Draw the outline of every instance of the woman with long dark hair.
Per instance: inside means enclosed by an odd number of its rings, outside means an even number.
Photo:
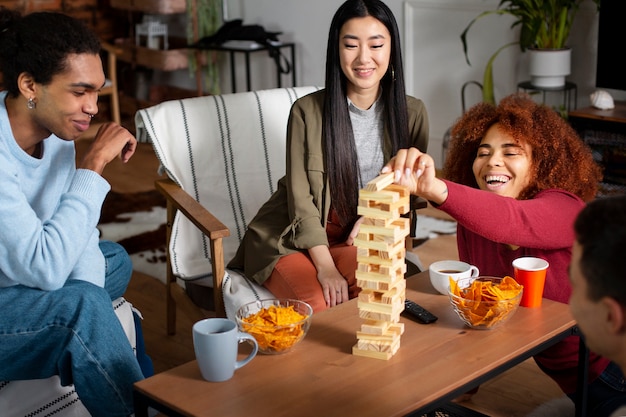
[[[287,175],[279,181],[278,189],[251,222],[235,257],[228,267],[243,270],[246,275],[266,287],[276,296],[308,301],[317,312],[355,297],[359,291],[355,280],[356,248],[351,244],[359,229],[357,210],[359,189],[378,175],[384,164],[401,148],[414,147],[426,152],[428,140],[428,118],[423,102],[405,94],[399,31],[391,9],[379,0],[348,0],[339,7],[332,20],[328,37],[325,89],[301,98],[292,107],[287,130]]]

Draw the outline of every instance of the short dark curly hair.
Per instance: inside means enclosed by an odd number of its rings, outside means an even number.
[[[67,69],[67,57],[71,54],[99,54],[101,45],[97,35],[80,21],[64,14],[52,12],[35,12],[22,16],[17,12],[0,6],[0,72],[2,76],[2,85],[11,97],[16,97],[19,93],[17,81],[19,75],[25,72],[33,76],[36,82],[45,85],[49,84],[52,80],[53,76]]]
[[[467,111],[454,125],[451,130],[450,150],[444,165],[443,175],[448,180],[476,188],[478,187],[472,168],[480,143],[490,127],[497,123],[502,132],[511,136],[519,143],[527,143],[532,147],[531,179],[530,184],[517,196],[520,200],[531,199],[539,192],[546,189],[562,189],[577,195],[584,201],[590,201],[596,196],[598,184],[602,177],[602,172],[598,164],[594,161],[590,150],[584,143],[573,128],[553,109],[543,104],[537,104],[527,93],[517,93],[506,97],[496,106],[485,103],[479,103]]]
[[[598,198],[588,204],[579,214],[574,225],[576,239],[581,247],[580,268],[585,277],[588,284],[588,296],[592,301],[597,301],[606,296],[612,297],[619,301],[622,305],[626,305],[626,282],[623,278],[623,256],[626,245],[626,195],[617,195],[609,197]]]

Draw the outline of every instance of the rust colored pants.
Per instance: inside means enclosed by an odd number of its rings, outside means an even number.
[[[307,252],[301,252],[284,256],[279,260],[269,278],[265,281],[264,286],[272,292],[277,298],[292,298],[304,301],[310,304],[316,313],[327,308],[326,302],[323,295],[322,288],[317,278],[317,271]],[[326,229],[330,246],[329,247],[330,253],[338,270],[348,283],[348,294],[350,299],[355,298],[361,289],[356,286],[355,270],[357,266],[356,257],[356,247],[345,245],[345,237],[351,231],[340,227],[335,215],[331,209],[330,219]]]

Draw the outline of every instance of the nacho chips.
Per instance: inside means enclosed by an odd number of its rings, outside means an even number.
[[[461,288],[458,282],[450,278],[450,298],[453,306],[462,320],[472,328],[491,328],[504,319],[516,309],[519,304],[523,287],[511,277],[507,276],[500,280],[494,278],[474,279],[468,287]]]
[[[308,317],[296,311],[293,306],[280,306],[272,305],[263,308],[256,313],[242,319],[243,323],[242,330],[254,336],[258,343],[260,350],[266,352],[281,352],[290,348],[304,335],[303,321]]]

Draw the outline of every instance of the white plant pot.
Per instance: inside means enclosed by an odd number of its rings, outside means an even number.
[[[531,80],[531,84],[536,87],[547,88],[554,88],[563,87],[566,82],[565,77],[569,75],[571,71],[571,49],[568,48],[553,50],[529,49],[529,72]]]

